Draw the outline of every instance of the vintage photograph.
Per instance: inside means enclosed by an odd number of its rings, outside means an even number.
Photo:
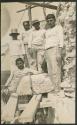
[[[61,124],[68,123],[66,124],[75,123],[75,82],[76,78],[75,74],[76,66],[76,2],[69,2],[71,1],[63,2],[60,1],[56,2],[43,2],[45,1],[38,2],[34,1],[30,2],[26,2],[26,0],[23,2],[1,2],[1,123],[4,124],[28,124],[26,123],[33,124]]]

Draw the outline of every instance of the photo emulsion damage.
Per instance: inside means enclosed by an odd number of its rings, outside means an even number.
[[[48,124],[75,123],[75,85],[76,53],[76,2],[48,2],[28,2],[1,2],[1,123],[6,124],[10,123],[11,124],[20,124],[18,123],[24,124],[28,123],[39,124]]]

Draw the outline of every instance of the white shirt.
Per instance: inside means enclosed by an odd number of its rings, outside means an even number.
[[[21,70],[16,67],[15,66],[15,70],[13,70],[13,74],[17,77],[22,77],[20,76],[28,75],[30,73],[34,74],[38,74],[38,71],[34,70],[30,68],[25,67],[25,68]]]
[[[7,49],[9,49],[10,56],[14,56],[21,55],[25,54],[24,46],[21,40],[11,40],[7,42],[6,43]]]
[[[38,74],[38,71],[34,70],[30,68],[25,68],[21,70],[17,68],[19,67],[15,66],[10,75],[10,76],[7,81],[5,85],[7,86],[7,85],[11,83],[12,80],[16,81],[15,80],[17,79],[17,81],[19,77],[20,78],[23,76],[29,75],[29,73],[36,74]]]
[[[20,39],[22,40],[24,44],[28,44],[30,37],[31,33],[33,30],[33,28],[29,29],[31,30],[25,31],[23,32]]]
[[[63,27],[62,29],[61,25],[56,25],[56,26],[50,29],[46,30],[45,36],[46,38],[45,49],[49,49],[48,48],[56,46],[63,47],[63,41],[64,43],[63,34]]]
[[[28,44],[30,33],[29,29],[28,31],[25,31],[22,35],[22,39],[24,44]]]
[[[39,29],[41,30],[33,30],[33,32],[31,34],[29,42],[29,47],[32,47],[33,45],[40,46],[44,46],[45,34],[45,30],[43,29]]]

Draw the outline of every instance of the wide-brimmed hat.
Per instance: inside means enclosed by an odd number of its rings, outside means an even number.
[[[32,25],[34,25],[41,22],[38,21],[40,20],[34,20],[32,23]]]
[[[9,34],[10,36],[15,35],[19,35],[20,33],[19,34],[17,29],[11,29],[11,33]]]

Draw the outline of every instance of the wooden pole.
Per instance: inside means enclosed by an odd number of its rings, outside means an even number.
[[[31,10],[31,6],[29,6],[28,9],[28,16],[29,16],[30,28],[32,28],[32,19]]]
[[[43,7],[43,11],[45,19],[46,21],[46,8]]]
[[[22,112],[18,119],[19,122],[21,123],[25,123],[29,122],[29,123],[33,122],[37,109],[39,106],[42,95],[40,94],[38,95],[34,95],[31,100],[28,104],[29,105],[25,105],[24,111]]]

